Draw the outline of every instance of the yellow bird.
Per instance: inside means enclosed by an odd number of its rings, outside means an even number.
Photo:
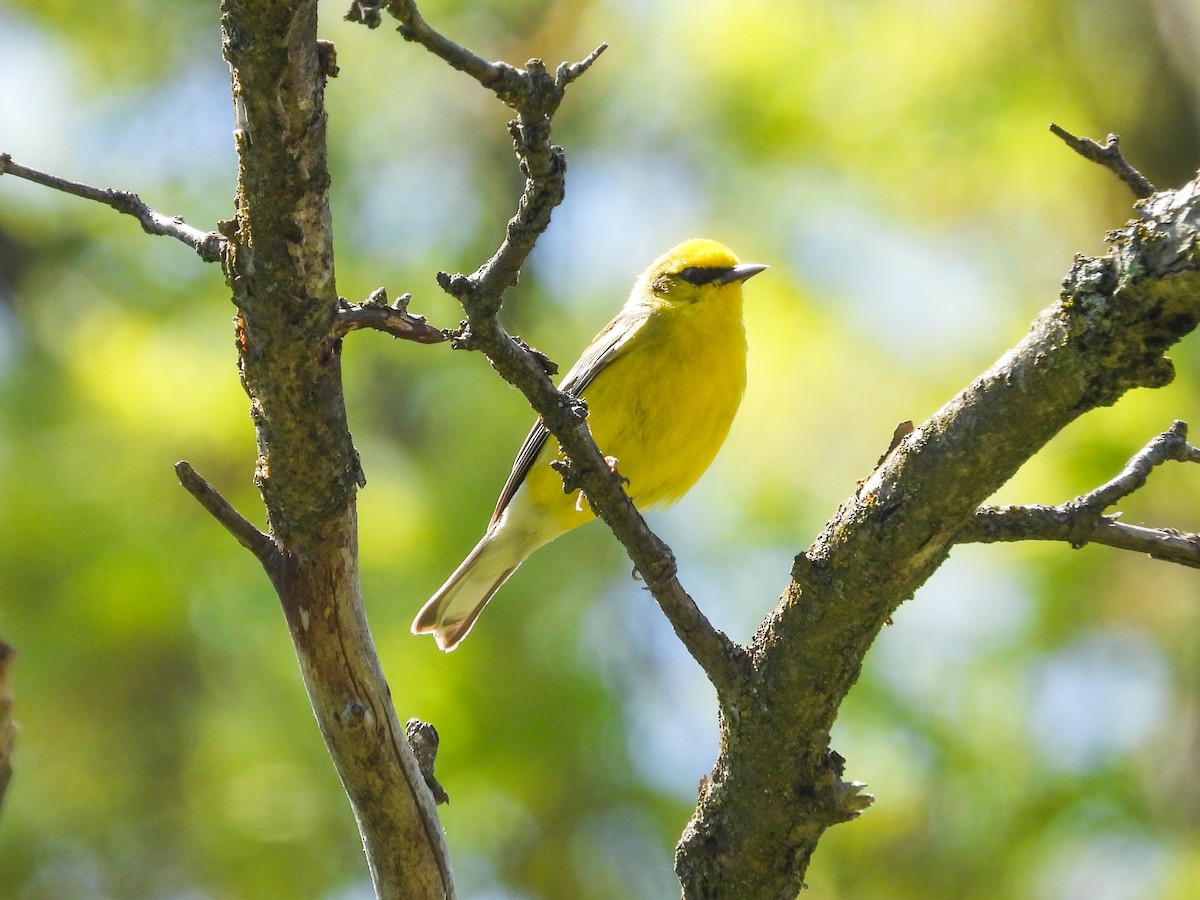
[[[683,242],[659,258],[640,276],[620,313],[597,335],[563,379],[560,390],[586,400],[591,433],[602,452],[615,460],[629,495],[639,510],[680,500],[709,466],[727,435],[745,390],[747,345],[743,320],[743,282],[768,266],[742,263],[728,248],[712,240],[694,239]],[[466,635],[489,600],[527,557],[544,545],[594,517],[589,505],[579,493],[565,494],[561,475],[549,463],[565,458],[557,442],[539,421],[524,440],[482,539],[414,619],[413,634],[432,633],[442,651],[452,650]]]

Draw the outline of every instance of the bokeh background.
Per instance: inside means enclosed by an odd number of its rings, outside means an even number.
[[[555,135],[569,153],[568,196],[504,312],[510,328],[566,366],[619,305],[638,270],[682,237],[707,234],[774,268],[749,285],[750,385],[742,413],[714,469],[678,507],[651,519],[679,555],[683,580],[719,626],[746,640],[785,586],[790,562],[873,466],[899,420],[925,418],[1022,335],[1034,314],[1054,299],[1074,253],[1102,254],[1104,233],[1130,217],[1128,190],[1047,133],[1049,121],[1098,138],[1117,130],[1129,157],[1159,186],[1182,185],[1200,165],[1200,8],[1191,0],[424,0],[428,20],[489,58],[578,60],[604,39],[611,49],[569,93]],[[0,819],[0,895],[17,898],[364,898],[370,890],[353,823],[309,712],[278,606],[258,566],[177,487],[171,464],[186,457],[256,522],[253,433],[236,374],[228,292],[216,267],[106,209],[6,178],[0,179],[0,635],[16,646],[17,771]],[[671,852],[716,753],[714,697],[602,527],[590,525],[535,556],[504,589],[462,649],[447,657],[407,632],[413,614],[477,539],[532,414],[480,357],[358,333],[346,340],[345,367],[351,423],[369,481],[361,495],[362,559],[369,613],[401,719],[419,715],[442,732],[439,773],[454,799],[442,815],[464,898],[662,898],[676,895]],[[883,633],[835,728],[834,746],[879,799],[860,821],[828,832],[808,876],[815,898],[1185,898],[1200,877],[1200,575],[1105,548],[1026,545],[961,548]],[[230,215],[235,174],[231,106],[212,0],[0,0],[0,148],[26,164],[92,183],[136,190],[151,204],[205,228]],[[394,34],[343,23],[345,0],[321,3],[323,37],[336,43],[341,72],[328,91],[339,292],[354,300],[383,284],[443,327],[459,319],[433,273],[473,269],[497,243],[519,188],[500,105],[476,85]],[[1176,417],[1200,423],[1200,339],[1176,347],[1177,382],[1086,416],[1022,470],[997,501],[1057,503],[1098,485]],[[1172,465],[1123,506],[1126,520],[1199,531],[1200,472]]]

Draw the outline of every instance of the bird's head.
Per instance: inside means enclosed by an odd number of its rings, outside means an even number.
[[[657,297],[673,302],[692,302],[741,283],[769,267],[762,264],[743,264],[729,248],[718,242],[706,239],[691,239],[681,243],[655,261],[643,275],[645,290]]]

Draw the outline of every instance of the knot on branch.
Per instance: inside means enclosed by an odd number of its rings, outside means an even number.
[[[863,792],[867,785],[862,782],[846,782],[842,780],[846,761],[841,755],[830,749],[826,751],[824,769],[814,783],[817,794],[817,801],[826,820],[831,825],[849,821],[857,817],[874,802],[874,796]]]
[[[524,71],[509,65],[498,62],[502,74],[497,84],[489,85],[501,101],[512,108],[521,111],[522,115],[531,119],[547,120],[554,115],[564,96],[564,89],[548,71],[543,61],[538,58],[530,58],[525,64]]]
[[[565,455],[550,462],[550,467],[561,476],[563,493],[569,495],[577,491],[581,492],[577,506],[580,510],[585,502],[591,505],[591,500],[582,487],[587,471]],[[604,462],[616,485],[625,485],[630,483],[628,478],[621,476],[617,468],[618,461],[614,457],[606,456]],[[577,416],[581,418],[587,415],[586,407],[581,400],[571,404],[565,404],[568,416]],[[576,399],[568,395],[563,395],[570,400]]]
[[[1087,409],[1110,404],[1131,387],[1160,387],[1173,381],[1174,367],[1163,351],[1200,322],[1200,310],[1184,277],[1173,278],[1164,290],[1163,279],[1172,276],[1193,276],[1200,268],[1200,182],[1195,181],[1176,191],[1157,193],[1138,204],[1139,218],[1110,236],[1111,250],[1104,258],[1077,257],[1064,283],[1062,306],[1070,332],[1097,361],[1089,390],[1079,405]]]
[[[440,739],[435,727],[416,718],[412,718],[407,721],[405,728],[406,737],[416,759],[423,779],[433,795],[436,805],[447,804],[451,801],[448,794],[434,776],[434,767]]]
[[[512,342],[518,347],[533,358],[548,377],[556,375],[559,370],[558,365],[545,353],[534,347],[519,337],[513,335]],[[586,418],[587,414],[586,401],[568,394],[569,401],[567,404],[570,414],[580,419]]]
[[[337,62],[336,46],[330,41],[320,39],[317,43],[317,49],[319,69],[323,78],[328,79],[337,77],[340,71]]]
[[[1200,177],[1178,190],[1156,193],[1138,202],[1135,207],[1141,221],[1147,226],[1142,247],[1152,272],[1164,272],[1181,265],[1194,268],[1197,264],[1198,231],[1200,231]]]
[[[1094,258],[1081,254],[1077,254],[1067,275],[1063,277],[1064,298],[1073,303],[1081,305],[1086,309],[1090,298],[1094,302],[1096,297],[1110,294],[1116,288],[1118,281],[1117,271],[1114,261],[1109,257]]]
[[[455,298],[465,307],[469,307],[477,293],[477,287],[474,280],[469,276],[458,273],[452,275],[444,271],[439,271],[436,275],[436,281],[443,291]]]
[[[1064,538],[1071,548],[1078,550],[1087,545],[1098,528],[1109,522],[1116,520],[1119,516],[1106,516],[1103,512],[1104,507],[1098,507],[1086,497],[1080,497],[1061,505],[1057,511],[1065,525]]]
[[[825,577],[830,569],[830,563],[827,557],[818,553],[815,546],[795,556],[790,574],[791,580],[802,588],[815,579]]]
[[[574,466],[569,458],[553,459],[548,465],[561,476],[563,493],[569,495],[580,489],[582,481],[582,472]]]

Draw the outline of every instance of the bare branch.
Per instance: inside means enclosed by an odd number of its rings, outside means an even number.
[[[429,324],[423,316],[409,313],[406,308],[412,296],[406,292],[389,305],[386,290],[381,287],[372,292],[366,300],[355,305],[341,299],[329,334],[323,343],[320,353],[320,359],[325,362],[332,358],[341,339],[351,331],[369,328],[390,334],[394,337],[429,344],[443,342],[449,338],[446,332]]]
[[[145,232],[152,235],[172,237],[189,246],[206,262],[222,261],[227,239],[216,231],[205,232],[186,224],[181,217],[164,215],[149,207],[134,193],[108,188],[100,188],[50,175],[17,163],[6,153],[0,153],[0,175],[9,174],[69,194],[101,203],[137,219]]]
[[[980,507],[957,538],[958,543],[983,543],[1037,540],[1066,542],[1077,548],[1093,543],[1144,553],[1154,558],[1200,569],[1200,536],[1167,528],[1157,529],[1118,522],[1117,516],[1104,516],[1104,511],[1143,486],[1154,468],[1168,461],[1200,462],[1200,449],[1187,441],[1187,425],[1177,420],[1172,427],[1152,440],[1128,462],[1120,474],[1102,486],[1069,502],[1054,507],[1038,505],[991,507]]]
[[[1119,147],[1119,135],[1110,132],[1103,146],[1090,138],[1077,137],[1054,123],[1050,123],[1049,130],[1061,139],[1070,147],[1082,156],[1111,170],[1130,188],[1139,199],[1143,199],[1155,193],[1155,188],[1146,178],[1124,159]]]
[[[175,471],[183,487],[245,548],[251,551],[270,573],[279,552],[273,540],[241,515],[214,487],[195,471],[187,461],[180,461],[175,464]]]
[[[1062,541],[1076,548],[1093,543],[1146,554],[1154,558],[1200,569],[1200,536],[1167,529],[1155,529],[1121,523],[1113,516],[1095,515],[1085,508],[1065,504],[1053,507],[1035,505],[1019,506],[984,507],[978,510],[957,538],[958,543],[983,543],[1029,541]]]
[[[514,109],[530,106],[531,86],[535,94],[541,93],[541,87],[531,85],[531,81],[545,74],[540,60],[530,60],[524,71],[504,61],[489,61],[443,35],[426,22],[413,0],[355,0],[344,18],[350,21],[362,22],[375,29],[381,22],[381,7],[386,5],[389,13],[401,23],[398,30],[405,39],[419,44],[454,68],[469,75]],[[579,63],[560,65],[551,83],[559,90],[552,105],[557,106],[563,88],[586,71],[608,45],[602,44]]]
[[[1079,506],[1100,513],[1143,486],[1154,468],[1168,461],[1191,462],[1200,462],[1200,450],[1187,441],[1188,428],[1185,422],[1177,419],[1170,428],[1152,440],[1128,462],[1120,474],[1110,481],[1073,502]]]
[[[440,900],[454,896],[453,880],[434,803],[397,717],[364,611],[359,565],[356,496],[363,472],[349,433],[340,366],[322,365],[319,357],[339,308],[335,281],[324,89],[333,55],[317,40],[318,0],[262,3],[249,0],[221,0],[222,39],[238,115],[237,228],[231,228],[227,265],[237,316],[237,338],[242,384],[249,395],[260,456],[255,475],[279,558],[268,572],[278,595],[316,721],[352,807],[377,897]],[[235,532],[252,544],[262,540],[234,518]]]
[[[412,0],[389,0],[386,5],[390,14],[401,23],[398,30],[405,39],[418,43],[453,67],[470,75],[484,86],[499,92],[504,89],[504,82],[511,86],[520,80],[519,70],[504,62],[490,62],[444,36],[428,25]]]
[[[607,42],[602,42],[589,55],[579,62],[572,64],[565,63],[560,64],[556,71],[556,81],[561,87],[565,87],[585,73],[608,47]]]

